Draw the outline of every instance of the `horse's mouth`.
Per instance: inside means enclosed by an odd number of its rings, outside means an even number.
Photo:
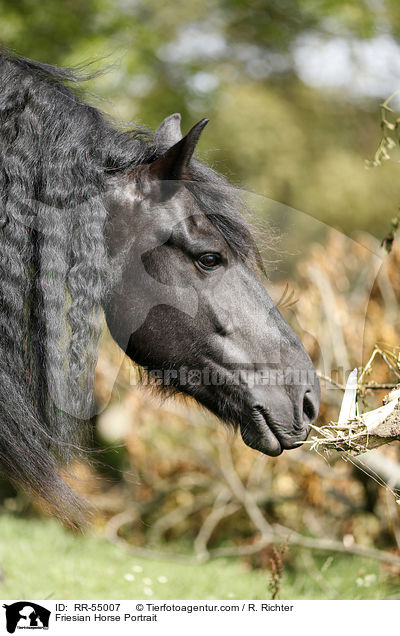
[[[267,413],[263,408],[257,406],[251,410],[249,418],[241,422],[240,427],[241,436],[246,445],[270,456],[279,456],[283,451],[282,444],[273,430]]]

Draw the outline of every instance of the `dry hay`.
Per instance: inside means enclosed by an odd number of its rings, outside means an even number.
[[[363,384],[362,380],[366,375],[371,373],[373,362],[378,354],[383,358],[397,378],[399,378],[400,362],[398,351],[396,356],[376,345],[370,359],[357,380],[357,369],[350,373],[345,390],[338,420],[322,427],[313,426],[314,431],[319,434],[304,443],[310,444],[310,449],[319,452],[332,450],[358,455],[372,449],[396,440],[400,441],[400,383],[383,399],[383,406],[358,414],[357,396],[378,387],[373,384]]]

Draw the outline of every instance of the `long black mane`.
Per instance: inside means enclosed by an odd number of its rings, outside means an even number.
[[[17,483],[21,483],[42,496],[61,514],[80,505],[60,474],[60,466],[67,464],[82,441],[85,421],[92,415],[93,387],[98,338],[102,329],[102,302],[106,293],[109,269],[103,228],[107,217],[103,196],[112,175],[154,160],[161,152],[151,133],[142,130],[120,131],[94,107],[83,102],[74,89],[80,86],[80,77],[72,71],[27,60],[3,50],[0,54],[0,460],[0,471]],[[198,162],[193,162],[193,182],[186,185],[198,199],[203,210],[223,234],[232,248],[245,258],[254,257],[256,253],[249,229],[239,212],[240,203],[235,191],[220,175]],[[207,184],[209,188],[195,188],[198,182]]]

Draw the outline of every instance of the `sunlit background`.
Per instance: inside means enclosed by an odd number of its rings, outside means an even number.
[[[51,0],[0,0],[1,41],[5,46],[40,61],[64,66],[91,63],[89,70],[107,70],[88,82],[87,100],[116,120],[154,128],[170,113],[181,112],[184,132],[205,115],[211,120],[199,144],[199,156],[247,192],[268,270],[266,285],[276,302],[288,288],[291,302],[282,302],[281,312],[299,334],[320,373],[343,385],[350,370],[365,364],[377,342],[397,356],[399,341],[400,250],[396,242],[389,257],[380,245],[400,204],[399,168],[396,129],[391,159],[369,168],[382,137],[380,104],[400,88],[400,9],[396,0],[363,0],[356,3],[343,0],[198,1],[74,0],[58,3]],[[399,453],[396,443],[358,459],[333,454],[321,456],[305,447],[275,459],[258,456],[191,401],[160,400],[133,381],[136,372],[104,331],[97,372],[96,395],[101,413],[92,427],[96,452],[90,464],[76,464],[72,482],[93,507],[92,528],[84,539],[73,536],[48,519],[40,504],[1,482],[0,561],[0,597],[19,598],[25,591],[32,598],[138,598],[144,595],[160,598],[272,598],[400,598],[400,528],[396,489],[400,489]],[[324,397],[319,425],[336,420],[343,392],[321,379]],[[395,375],[381,359],[374,367],[372,380],[396,384]],[[35,555],[39,544],[49,545],[41,557],[52,576],[35,573]],[[364,409],[378,405],[386,391],[366,394]],[[274,552],[269,535],[271,529],[281,537]],[[386,115],[396,123],[396,97]]]

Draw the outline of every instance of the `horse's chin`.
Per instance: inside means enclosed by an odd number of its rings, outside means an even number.
[[[256,408],[252,410],[249,418],[241,422],[240,427],[241,436],[246,445],[264,454],[271,456],[279,456],[284,450],[281,443],[278,438],[272,430],[268,423],[264,413],[261,409]]]

